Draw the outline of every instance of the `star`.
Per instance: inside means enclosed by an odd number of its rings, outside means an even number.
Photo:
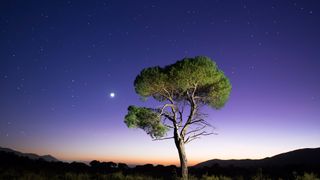
[[[109,94],[110,98],[114,98],[115,97],[115,93],[113,92],[112,92]]]

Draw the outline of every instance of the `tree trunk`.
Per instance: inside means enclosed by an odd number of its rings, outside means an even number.
[[[185,151],[184,142],[180,137],[175,137],[175,142],[179,155],[181,171],[181,175],[183,180],[188,180],[188,172],[187,159]]]

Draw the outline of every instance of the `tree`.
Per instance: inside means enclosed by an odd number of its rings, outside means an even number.
[[[224,74],[210,58],[202,56],[198,56],[193,58],[185,58],[173,64],[163,67],[156,66],[143,69],[134,81],[134,85],[136,93],[145,99],[151,97],[161,103],[161,106],[153,108],[145,107],[129,106],[127,115],[125,117],[125,123],[130,128],[141,128],[155,140],[174,139],[175,144],[178,151],[181,168],[181,175],[183,179],[188,179],[187,157],[185,151],[185,144],[203,136],[212,134],[213,127],[205,119],[206,115],[200,111],[203,106],[209,106],[216,109],[223,107],[229,97],[231,89],[231,85],[228,79]],[[174,135],[167,136],[169,133]]]
[[[127,164],[123,163],[118,163],[118,169],[122,171],[125,171],[129,169],[129,166]]]

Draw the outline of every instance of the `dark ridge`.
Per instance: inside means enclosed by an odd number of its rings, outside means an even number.
[[[24,153],[17,151],[7,148],[4,148],[0,147],[0,151],[5,152],[12,153],[16,155],[24,157],[28,157],[28,158],[33,160],[42,159],[49,162],[57,162],[60,161],[56,158],[50,155],[45,155],[41,156],[33,153]]]
[[[209,167],[216,165],[218,165],[224,167],[228,166],[243,167],[257,167],[276,166],[297,165],[320,165],[320,148],[307,148],[305,149],[301,149],[288,152],[269,157],[263,159],[253,160],[249,159],[233,160],[235,159],[229,160],[223,160],[215,159],[202,162],[192,167],[196,168]]]
[[[6,148],[0,148],[0,179],[18,179],[21,177],[31,177],[39,176],[40,179],[50,179],[50,177],[55,177],[55,179],[67,179],[71,177],[86,176],[90,179],[102,179],[108,177],[111,179],[115,176],[121,175],[126,176],[144,175],[145,176],[160,179],[176,180],[177,179],[180,168],[173,165],[168,166],[148,164],[131,167],[124,163],[102,162],[94,160],[87,164],[80,162],[67,163],[67,162],[44,160],[47,159],[56,159],[50,156],[39,156],[35,154],[31,154],[23,153]],[[302,176],[306,173],[317,176],[320,176],[320,148],[314,149],[302,149],[281,154],[268,158],[257,160],[243,159],[245,160],[210,160],[189,168],[189,174],[202,180],[203,176],[226,176],[232,179],[254,179],[257,177],[265,177],[269,179],[276,179],[297,180],[297,176]]]

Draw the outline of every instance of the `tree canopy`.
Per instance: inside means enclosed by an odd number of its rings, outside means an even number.
[[[176,63],[163,67],[156,66],[143,69],[139,75],[135,79],[134,84],[135,90],[137,94],[144,98],[152,97],[160,102],[168,101],[171,104],[166,104],[166,106],[175,106],[175,110],[178,103],[193,103],[198,105],[196,106],[207,105],[213,108],[218,109],[224,106],[229,97],[231,89],[231,85],[228,79],[224,74],[210,58],[203,56],[198,56],[193,58],[186,58],[176,62]],[[164,137],[170,126],[165,124],[162,120],[172,118],[174,112],[164,112],[165,107],[156,109],[142,107],[130,106],[128,109],[128,113],[125,118],[125,122],[128,127],[137,127],[144,130],[153,138]]]
[[[128,113],[125,117],[125,122],[129,128],[141,128],[155,140],[174,139],[179,155],[182,179],[188,180],[188,170],[187,159],[184,145],[189,142],[202,136],[213,134],[213,132],[208,132],[207,128],[212,126],[205,119],[205,114],[200,112],[200,108],[205,105],[218,109],[224,106],[229,97],[231,89],[231,85],[228,79],[224,74],[210,58],[203,56],[199,56],[192,58],[185,58],[173,64],[163,67],[156,66],[143,69],[134,81],[135,92],[144,98],[152,97],[163,105],[157,108],[149,108],[145,107],[129,106]],[[173,131],[173,137],[167,137],[168,131]]]
[[[160,120],[161,120],[159,113],[156,112],[149,108],[139,107],[133,106],[129,106],[128,110],[128,114],[126,115],[125,120],[126,123],[129,128],[140,128],[144,130],[153,138],[159,138],[164,136],[168,129],[168,128],[163,125]]]
[[[217,64],[207,57],[198,56],[194,58],[186,58],[171,65],[166,66],[162,68],[158,66],[144,69],[141,72],[135,79],[134,84],[136,93],[144,97],[154,97],[156,100],[161,101],[166,100],[171,98],[175,101],[184,101],[188,99],[188,93],[192,92],[196,87],[195,95],[203,104],[207,104],[214,108],[220,108],[224,105],[228,98],[230,93],[231,87],[230,83],[222,71],[218,69]]]

